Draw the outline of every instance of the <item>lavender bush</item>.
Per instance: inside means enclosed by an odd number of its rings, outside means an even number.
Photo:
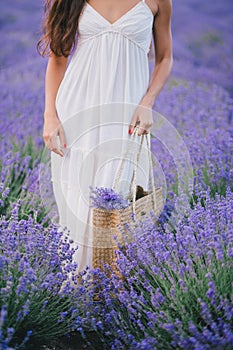
[[[0,258],[0,292],[0,330],[0,349],[7,349],[11,347],[15,349],[32,348],[52,340],[72,330],[72,325],[77,325],[77,316],[81,315],[79,304],[80,294],[78,287],[74,288],[76,281],[75,273],[77,265],[71,260],[76,248],[70,243],[68,234],[60,233],[56,226],[51,225],[46,229],[32,218],[20,219],[18,215],[20,207],[20,202],[12,207],[11,217],[7,220],[3,215],[0,221],[0,243],[1,247]]]
[[[22,203],[19,209],[19,216],[23,219],[27,219],[29,215],[36,217],[37,222],[40,222],[47,226],[49,221],[49,210],[43,204],[40,197],[39,178],[39,173],[41,157],[41,150],[37,151],[35,149],[35,145],[29,137],[25,146],[20,148],[16,145],[13,146],[13,149],[8,151],[0,162],[0,215],[5,215],[6,218],[9,218],[11,214],[11,205],[16,202],[20,197]]]
[[[103,334],[104,340],[108,339],[111,349],[226,349],[232,349],[233,339],[233,308],[232,304],[233,288],[232,268],[233,264],[233,194],[228,187],[226,197],[217,195],[215,199],[211,198],[210,191],[207,190],[204,207],[200,200],[193,210],[190,206],[188,216],[181,221],[173,231],[168,223],[159,229],[153,219],[142,221],[133,233],[135,240],[127,246],[126,254],[122,251],[118,260],[119,268],[123,277],[122,281],[112,274],[111,280],[102,274],[98,288],[102,304],[92,316],[92,322],[97,330]]]

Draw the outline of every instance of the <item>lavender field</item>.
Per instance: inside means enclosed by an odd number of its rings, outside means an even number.
[[[164,89],[155,101],[154,109],[165,116],[181,135],[190,155],[194,173],[193,195],[178,194],[176,168],[170,153],[154,138],[152,142],[152,151],[156,156],[165,174],[168,195],[166,204],[157,224],[153,217],[145,219],[134,231],[134,241],[120,251],[118,262],[122,279],[115,275],[110,276],[97,269],[89,274],[96,278],[84,278],[79,284],[75,284],[76,265],[72,258],[77,248],[69,240],[68,232],[61,233],[53,221],[50,209],[41,198],[40,173],[44,166],[44,147],[42,135],[44,99],[44,79],[47,60],[36,53],[36,44],[41,32],[42,1],[16,0],[2,0],[0,7],[1,50],[0,55],[0,137],[1,141],[0,156],[0,289],[0,349],[98,349],[167,350],[171,349],[198,350],[233,350],[233,114],[232,110],[233,86],[233,46],[232,35],[233,9],[231,0],[224,0],[220,2],[193,0],[174,1],[172,23],[174,63],[171,75]],[[179,196],[180,210],[174,210],[174,202]],[[47,193],[47,197],[52,198],[51,188],[48,184]]]

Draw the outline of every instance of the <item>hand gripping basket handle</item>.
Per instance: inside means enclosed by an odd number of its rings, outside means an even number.
[[[134,151],[135,157],[134,168],[131,186],[133,186],[133,212],[136,216],[135,206],[136,198],[136,182],[137,170],[139,158],[141,151],[144,138],[144,136],[146,136],[147,147],[148,153],[150,172],[151,179],[152,185],[153,203],[155,212],[156,212],[156,200],[155,187],[153,171],[153,165],[151,155],[149,142],[147,133],[146,135],[142,135],[141,136],[141,140],[138,153],[137,151],[136,153],[136,148],[137,146],[135,141],[135,153]],[[134,136],[138,132],[139,126],[136,126],[134,129],[130,139],[123,159],[120,167],[114,181],[113,188],[115,190],[120,178],[126,158],[127,155]]]

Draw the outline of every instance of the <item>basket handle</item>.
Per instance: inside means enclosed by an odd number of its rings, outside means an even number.
[[[135,136],[138,127],[135,127],[128,143],[127,148],[119,169],[114,181],[113,189],[116,190],[116,187],[119,182],[119,180],[122,174],[124,164],[126,160],[126,157],[129,151],[130,146],[132,142],[134,136]],[[142,145],[144,135],[142,135],[141,143]],[[140,154],[141,149],[140,147],[139,152]]]
[[[144,138],[144,136],[146,136],[147,147],[148,153],[150,172],[152,184],[153,201],[154,207],[155,212],[156,210],[156,200],[155,187],[153,171],[153,165],[151,155],[149,142],[147,133],[146,135],[141,136],[141,140],[138,153],[137,151],[136,153],[136,142],[135,145],[135,153],[134,151],[135,157],[135,163],[132,180],[130,188],[130,190],[133,185],[133,212],[136,216],[135,208],[136,198],[136,185],[137,169],[140,155]],[[114,182],[113,189],[116,189],[116,186],[119,181],[123,168],[126,158],[127,153],[128,155],[129,148],[133,139],[133,137],[137,132],[138,134],[139,126],[136,126],[134,129],[130,139],[128,143],[128,146],[126,150],[125,155],[121,163],[121,165],[115,178]]]

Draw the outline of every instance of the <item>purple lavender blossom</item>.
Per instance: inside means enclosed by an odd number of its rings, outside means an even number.
[[[90,198],[91,199],[91,203],[90,207],[94,208],[98,208],[110,210],[118,209],[116,210],[122,209],[128,207],[130,203],[127,199],[124,199],[122,195],[115,192],[113,189],[109,188],[101,187],[97,188],[99,187],[92,188],[94,187],[90,186],[91,191]]]

